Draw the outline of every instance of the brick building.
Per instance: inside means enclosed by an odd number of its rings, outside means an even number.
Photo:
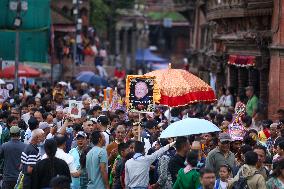
[[[274,9],[272,19],[272,25],[271,29],[272,35],[272,42],[270,46],[271,61],[270,62],[269,85],[269,104],[268,113],[270,118],[277,119],[277,111],[284,108],[284,95],[283,97],[284,89],[284,47],[284,14],[283,10],[284,6],[284,0],[274,0]]]
[[[215,26],[213,36],[213,52],[217,54],[222,54],[224,58],[225,62],[222,62],[225,66],[224,72],[227,78],[225,78],[227,87],[233,87],[237,95],[245,94],[245,87],[250,85],[254,87],[256,93],[259,97],[261,106],[260,110],[265,114],[267,114],[268,90],[268,80],[270,56],[269,49],[269,45],[271,41],[271,17],[273,10],[273,0],[238,0],[234,1],[218,0],[207,0],[207,22],[214,22]],[[217,80],[224,80],[224,78],[219,78],[217,74]]]
[[[195,5],[194,11],[189,9],[182,13],[188,14],[193,25],[192,34],[191,50],[189,56],[192,66],[200,77],[209,82],[213,75],[216,79],[216,89],[223,87],[234,87],[236,95],[244,94],[246,85],[253,85],[260,100],[261,110],[263,114],[273,118],[273,116],[279,108],[284,107],[284,99],[281,95],[281,91],[284,90],[281,74],[284,70],[281,66],[284,60],[282,57],[284,50],[282,46],[284,41],[284,36],[281,32],[284,26],[281,16],[279,5],[283,5],[277,0],[236,0],[232,1],[228,0],[174,0],[177,6],[183,4],[183,7]]]

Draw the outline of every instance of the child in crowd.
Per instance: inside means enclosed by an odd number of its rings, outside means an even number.
[[[228,185],[228,180],[232,172],[232,171],[229,165],[222,165],[220,168],[219,172],[220,178],[219,178],[216,180],[214,189],[227,189]]]

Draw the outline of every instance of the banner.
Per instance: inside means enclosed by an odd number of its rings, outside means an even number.
[[[153,94],[155,82],[155,77],[150,76],[130,75],[131,76],[127,76],[126,87],[126,96],[127,108],[129,112],[140,112],[138,113],[154,112],[154,105]]]

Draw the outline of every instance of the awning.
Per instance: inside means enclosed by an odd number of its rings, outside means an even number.
[[[233,55],[229,55],[228,64],[234,65],[240,67],[248,67],[255,66],[256,61],[256,57],[254,56],[249,56]]]

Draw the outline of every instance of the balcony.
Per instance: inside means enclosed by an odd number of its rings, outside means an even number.
[[[225,18],[247,17],[250,16],[257,16],[272,15],[273,5],[273,0],[208,0],[207,3],[207,12],[208,10],[207,18],[210,20],[215,20]]]

